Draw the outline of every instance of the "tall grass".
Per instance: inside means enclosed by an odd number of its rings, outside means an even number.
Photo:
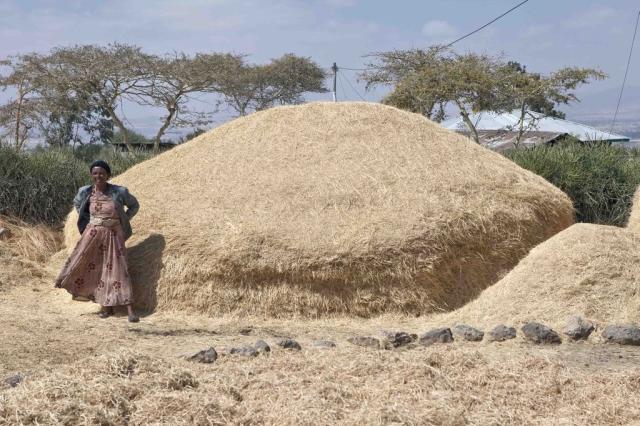
[[[33,152],[17,152],[12,148],[0,147],[0,214],[17,218],[32,223],[46,223],[52,225],[59,224],[69,211],[73,197],[80,186],[90,183],[88,165],[96,158],[104,159],[111,165],[113,174],[118,174],[135,164],[148,158],[153,154],[141,152],[129,153],[120,153],[108,148],[100,147],[84,148],[80,150],[64,149],[40,149]]]
[[[553,146],[541,146],[530,149],[509,151],[504,154],[521,166],[541,176],[568,194],[574,204],[578,221],[583,222],[621,226],[626,223],[630,210],[633,195],[640,182],[640,152],[602,143],[594,143],[586,145],[578,143],[569,143]]]

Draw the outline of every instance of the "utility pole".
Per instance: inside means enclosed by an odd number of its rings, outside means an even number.
[[[331,68],[333,72],[333,101],[336,102],[337,102],[337,93],[336,89],[337,85],[337,74],[338,68],[336,63],[334,61],[332,68]]]

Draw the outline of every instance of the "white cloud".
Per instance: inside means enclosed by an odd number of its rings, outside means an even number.
[[[553,34],[553,26],[549,24],[533,24],[528,26],[521,31],[521,35],[526,38],[538,38],[549,35],[549,34]]]
[[[356,5],[357,4],[357,0],[323,0],[323,3],[330,7],[335,8],[343,8],[352,7]]]
[[[568,18],[567,25],[571,28],[579,29],[590,28],[602,28],[618,17],[618,11],[610,7],[602,6],[594,6],[573,16]]]
[[[441,39],[451,37],[457,33],[457,29],[447,21],[439,20],[431,20],[424,24],[422,28],[422,34],[429,38],[437,39]]]

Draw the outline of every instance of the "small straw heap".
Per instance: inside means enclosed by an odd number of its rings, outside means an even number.
[[[501,323],[518,325],[530,321],[538,321],[561,329],[569,315],[581,315],[601,325],[613,323],[632,323],[640,321],[640,237],[626,229],[592,224],[575,224],[535,248],[503,279],[483,292],[478,298],[456,311],[446,315],[448,321],[469,322],[482,327],[489,327]]]
[[[4,216],[0,216],[0,293],[11,287],[23,287],[34,280],[42,279],[43,273],[42,266],[55,252],[60,250],[62,243],[59,233],[45,225],[34,225],[23,222],[17,219]]]
[[[11,255],[22,261],[29,262],[43,263],[47,261],[51,255],[60,249],[61,243],[59,235],[55,230],[41,224],[35,225],[29,224],[18,219],[5,216],[0,216],[0,229],[7,233],[0,236],[0,255],[3,254]]]
[[[420,314],[459,307],[495,282],[534,246],[574,223],[573,207],[567,196],[538,176],[419,115],[378,104],[358,103],[314,103],[298,106],[274,108],[233,121],[131,169],[113,181],[128,187],[141,201],[140,214],[133,220],[134,235],[128,243],[130,266],[139,306],[148,309],[183,310],[214,315],[318,316],[329,314],[369,316],[385,312]],[[67,246],[71,248],[78,237],[72,214],[65,229]]]

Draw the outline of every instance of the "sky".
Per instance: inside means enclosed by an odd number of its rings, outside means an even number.
[[[66,0],[0,0],[0,57],[34,51],[43,53],[56,46],[118,42],[138,45],[148,52],[160,54],[178,51],[189,53],[217,51],[249,54],[250,61],[260,63],[287,53],[310,57],[325,68],[336,62],[339,67],[362,68],[370,59],[367,54],[395,49],[425,48],[434,43],[446,43],[479,27],[517,4],[519,0],[175,0]],[[586,86],[578,94],[597,99],[600,92],[612,98],[621,85],[640,2],[636,0],[529,0],[526,4],[485,29],[456,44],[456,50],[498,54],[525,64],[530,71],[547,72],[566,66],[595,67],[607,73],[609,79]],[[338,89],[338,99],[378,101],[385,91],[365,92],[362,84],[357,81],[357,72],[345,70]],[[627,84],[631,89],[640,88],[640,40],[637,40]],[[153,118],[141,110],[131,108],[126,112],[130,119],[143,127]]]

